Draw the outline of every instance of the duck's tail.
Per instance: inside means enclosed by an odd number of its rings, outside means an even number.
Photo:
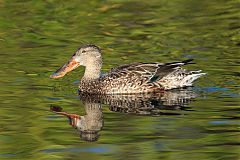
[[[192,86],[192,84],[195,80],[204,75],[206,75],[206,73],[202,73],[202,71],[200,70],[196,71],[189,71],[188,73],[180,82],[181,87]]]
[[[167,90],[177,88],[179,88],[186,87],[194,85],[192,84],[195,80],[204,75],[206,75],[206,73],[202,73],[202,71],[200,70],[194,71],[190,71],[180,68],[170,74],[160,80],[159,83]]]

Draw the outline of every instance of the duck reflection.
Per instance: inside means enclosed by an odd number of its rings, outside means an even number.
[[[174,114],[179,114],[176,112],[177,113],[169,112],[171,113],[167,112],[164,111],[171,110],[179,110],[179,109],[183,110],[187,108],[186,106],[192,101],[194,100],[194,98],[198,95],[190,88],[186,89],[180,89],[168,91],[165,91],[161,93],[156,94],[143,94],[121,95],[94,95],[79,93],[80,100],[84,101],[87,103],[94,103],[105,104],[109,106],[110,111],[116,112],[129,113],[127,114],[149,115]]]
[[[147,115],[156,116],[165,114],[166,115],[172,115],[181,114],[176,111],[178,110],[183,110],[187,108],[186,106],[197,96],[195,92],[191,89],[182,89],[167,91],[160,93],[156,94],[143,94],[121,95],[96,95],[79,93],[79,98],[84,103],[86,115],[82,116],[76,114],[72,114],[62,111],[61,107],[52,106],[51,110],[57,114],[66,116],[69,120],[71,126],[72,126],[80,132],[80,136],[82,140],[89,141],[97,141],[100,135],[99,133],[103,126],[103,121],[102,104],[109,106],[110,111],[117,112],[132,114],[143,115]]]
[[[98,131],[99,132],[102,129],[103,125],[103,116],[101,108],[101,104],[97,103],[88,103],[84,101],[83,102],[85,109],[86,115],[82,116],[76,114],[72,114],[65,112],[63,112],[61,107],[53,106],[52,105],[50,109],[57,114],[63,115],[67,117],[69,120],[69,124],[73,127],[79,131],[81,139],[87,141],[95,141],[98,139],[99,135]]]

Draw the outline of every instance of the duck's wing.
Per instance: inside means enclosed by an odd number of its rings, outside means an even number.
[[[141,77],[144,78],[146,83],[151,83],[159,80],[178,69],[182,66],[188,64],[192,64],[192,62],[190,62],[194,59],[190,59],[183,61],[179,62],[165,63],[160,63],[156,62],[150,63],[142,63],[144,62],[133,63],[125,65],[120,66],[116,68],[111,69],[108,75],[118,75],[120,76],[126,74],[134,76],[137,78]]]
[[[196,64],[192,62],[193,60],[194,59],[189,59],[187,60],[177,62],[173,62],[169,63],[159,64],[157,70],[153,76],[149,79],[149,83],[157,81],[165,77],[171,73],[175,72],[177,70],[181,69],[181,66],[189,64]]]
[[[138,63],[133,63],[120,66],[116,68],[111,69],[109,73],[108,74],[109,76],[118,77],[132,77],[134,79],[143,79],[147,82],[152,76],[154,76],[157,71],[159,67],[158,67],[160,63],[154,62],[156,63],[150,63],[136,62]]]

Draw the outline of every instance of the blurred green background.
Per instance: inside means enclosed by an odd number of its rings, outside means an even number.
[[[100,159],[130,159],[134,160],[151,159],[159,159],[174,160],[178,159],[229,160],[236,160],[240,158],[239,128],[240,130],[239,113],[240,102],[239,98],[240,66],[240,4],[239,0],[170,0],[129,1],[125,0],[72,0],[68,1],[58,0],[0,0],[0,118],[0,159]],[[204,70],[208,75],[202,78],[196,83],[195,88],[200,95],[189,106],[189,110],[179,111],[180,115],[144,116],[133,115],[110,112],[107,105],[103,107],[104,127],[97,142],[86,142],[81,140],[75,130],[68,125],[66,119],[49,111],[49,106],[52,104],[61,106],[69,112],[84,115],[84,107],[78,97],[76,84],[83,74],[84,68],[77,69],[63,78],[55,80],[49,79],[50,74],[66,62],[78,47],[88,43],[94,43],[103,49],[103,72],[122,64],[141,61],[148,62],[168,62],[190,58],[194,58],[197,65],[188,66],[187,68]]]

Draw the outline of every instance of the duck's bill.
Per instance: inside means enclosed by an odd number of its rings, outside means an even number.
[[[79,122],[81,118],[79,115],[75,114],[71,114],[64,112],[55,112],[58,114],[63,115],[67,117],[68,117],[69,121],[69,124],[75,128],[77,127],[78,120]]]
[[[80,66],[80,64],[73,56],[69,61],[55,72],[51,75],[50,74],[50,78],[60,78],[62,77],[69,72],[75,69],[79,66]]]

